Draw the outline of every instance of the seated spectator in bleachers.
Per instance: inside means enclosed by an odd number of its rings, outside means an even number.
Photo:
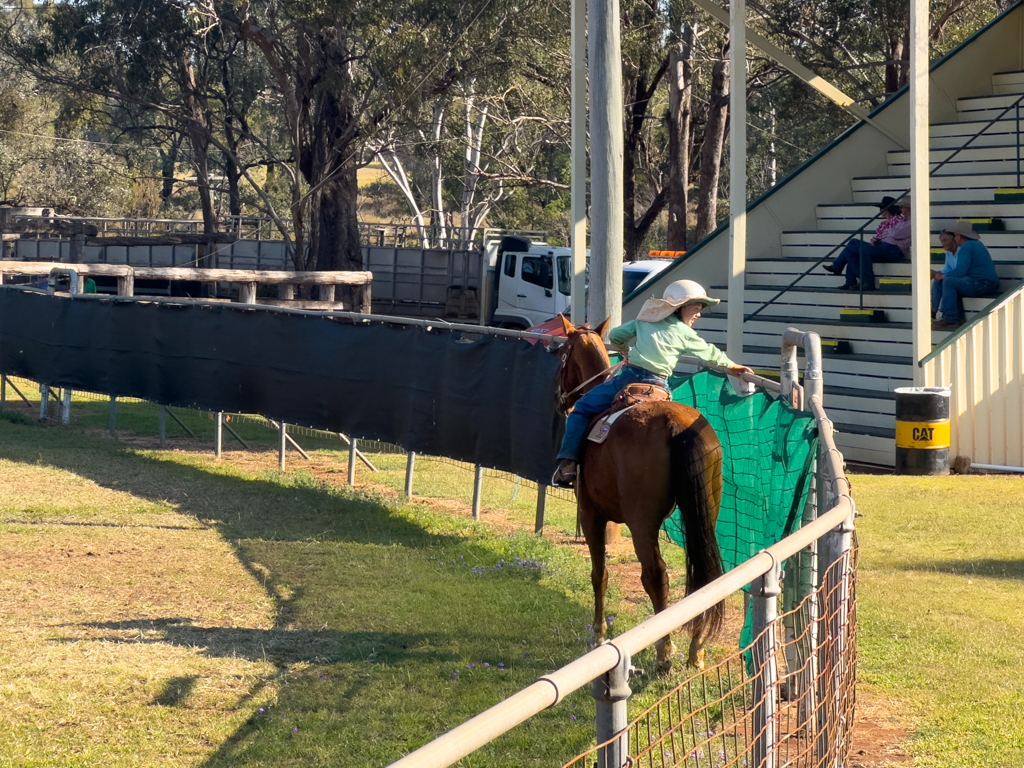
[[[885,263],[904,260],[909,253],[911,234],[910,219],[910,197],[906,196],[896,203],[891,197],[884,197],[879,207],[882,211],[882,221],[869,244],[859,239],[850,240],[836,260],[831,264],[822,265],[825,270],[836,275],[841,275],[846,269],[846,279],[840,290],[858,290],[858,278],[865,292],[876,290],[873,266],[874,262]]]
[[[936,319],[941,299],[943,277],[956,267],[957,259],[956,254],[958,249],[954,233],[949,230],[944,230],[939,235],[940,243],[945,252],[944,266],[942,270],[932,270],[931,297],[932,320]]]
[[[939,310],[943,318],[933,324],[934,329],[950,329],[958,327],[965,322],[962,298],[992,295],[999,290],[1000,282],[990,255],[969,221],[959,220],[952,229],[958,249],[956,255],[956,266],[948,273],[943,274],[940,281],[942,285]]]

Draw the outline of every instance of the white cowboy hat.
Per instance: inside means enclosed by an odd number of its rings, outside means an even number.
[[[721,300],[708,297],[704,288],[697,282],[690,280],[681,280],[671,283],[665,290],[662,299],[650,299],[646,301],[636,319],[645,322],[658,322],[668,317],[681,307],[688,304],[700,302],[704,307],[717,305]]]
[[[955,225],[949,231],[955,235],[959,235],[972,240],[979,240],[979,235],[975,232],[971,221],[967,220],[957,220]]]

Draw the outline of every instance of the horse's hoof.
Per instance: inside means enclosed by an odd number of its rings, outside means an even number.
[[[692,668],[696,669],[698,671],[703,671],[705,668],[705,652],[703,648],[695,653],[691,652],[688,657],[687,665]]]
[[[664,660],[659,660],[656,664],[656,675],[663,678],[669,676],[672,670],[672,663],[671,658]]]
[[[590,639],[588,642],[588,649],[591,651],[608,642],[607,638],[603,635],[601,636],[591,635]]]

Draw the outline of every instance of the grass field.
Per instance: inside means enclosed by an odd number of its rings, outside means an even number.
[[[860,649],[860,681],[867,694],[880,695],[892,703],[892,714],[912,732],[906,747],[918,766],[1024,766],[1024,555],[1024,477],[969,476],[945,478],[855,477],[853,493],[863,517],[857,521],[861,548],[859,595]]]
[[[289,453],[289,472],[278,473],[273,430],[246,421],[232,423],[257,451],[243,452],[229,442],[223,462],[211,456],[212,420],[198,413],[179,412],[198,439],[171,428],[173,450],[155,451],[156,408],[145,404],[119,406],[120,442],[106,437],[107,403],[76,402],[73,428],[40,427],[21,414],[0,414],[0,755],[0,766],[382,766],[585,651],[591,603],[587,558],[571,539],[576,520],[571,504],[549,499],[546,538],[532,536],[535,490],[487,478],[482,522],[467,518],[473,473],[439,461],[418,462],[415,504],[400,503],[404,456],[374,455],[381,472],[359,471],[360,491],[344,489],[346,455],[337,440],[298,439],[316,452],[308,463]],[[854,477],[861,555],[859,598],[861,699],[910,735],[904,747],[920,766],[1024,765],[1024,640],[1021,478],[924,478]],[[593,702],[582,690],[464,763],[473,766],[556,765],[591,744]],[[613,634],[648,616],[649,605],[621,588],[612,588]],[[632,682],[637,710],[663,692],[649,652],[635,661],[645,673]],[[683,559],[678,549],[666,549],[678,595]]]

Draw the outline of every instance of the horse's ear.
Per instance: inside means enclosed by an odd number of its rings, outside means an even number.
[[[559,317],[561,320],[564,332],[567,337],[576,331],[575,327],[572,324],[569,320],[564,314],[560,314]]]
[[[611,318],[608,317],[595,329],[596,333],[603,338],[605,337],[610,325]]]

